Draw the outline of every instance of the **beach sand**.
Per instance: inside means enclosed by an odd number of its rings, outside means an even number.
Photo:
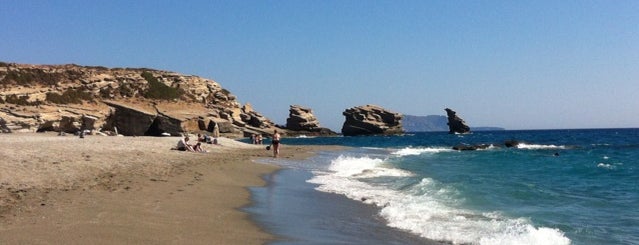
[[[122,137],[86,136],[83,140],[78,137],[29,133],[29,134],[0,134],[0,229],[0,244],[246,244],[262,244],[276,238],[262,230],[248,219],[248,215],[238,209],[250,203],[250,194],[246,187],[264,185],[261,175],[277,170],[277,166],[255,163],[255,159],[270,157],[272,153],[261,146],[251,145],[220,137],[220,145],[204,145],[205,153],[195,153],[170,150],[180,138],[174,137]],[[281,154],[283,158],[307,158],[316,147],[298,146],[284,146]]]

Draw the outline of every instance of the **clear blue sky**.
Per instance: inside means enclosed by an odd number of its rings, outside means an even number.
[[[341,114],[346,108],[373,103],[400,113],[415,115],[445,115],[444,108],[453,108],[470,126],[498,126],[513,129],[639,127],[639,1],[447,1],[301,1],[80,1],[4,0],[0,6],[0,61],[21,63],[97,65],[111,67],[143,67],[174,71],[213,79],[236,95],[241,103],[249,102],[260,112],[277,123],[284,125],[290,104],[298,104],[312,108],[323,126],[339,131],[344,120]]]

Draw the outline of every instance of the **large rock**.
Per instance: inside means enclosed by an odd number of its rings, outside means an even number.
[[[446,108],[445,111],[447,112],[449,131],[450,135],[455,133],[460,134],[468,133],[470,132],[470,128],[464,121],[464,120],[457,116],[455,111],[451,110],[453,109]]]
[[[290,130],[297,131],[306,131],[315,132],[321,129],[319,122],[315,116],[310,108],[306,108],[298,105],[291,105],[289,111],[289,116],[287,119],[286,128]]]
[[[7,126],[7,125],[6,121],[2,118],[0,118],[0,133],[11,133],[11,131]]]
[[[107,121],[108,128],[117,129],[117,133],[127,136],[141,136],[146,135],[152,124],[153,124],[156,117],[156,113],[114,102],[108,101],[104,102],[115,109],[108,118]]]
[[[287,118],[286,129],[291,131],[288,133],[291,135],[315,135],[326,136],[337,135],[337,133],[327,128],[321,127],[318,119],[313,115],[312,109],[304,107],[297,105],[291,105],[289,111],[289,117]]]
[[[369,135],[386,135],[401,134],[404,132],[401,121],[403,116],[401,114],[389,111],[381,107],[373,105],[364,105],[366,106],[361,106],[350,108],[344,111],[345,121],[342,128],[342,134],[346,136]]]
[[[74,133],[80,131],[81,124],[75,117],[69,116],[62,116],[61,120],[59,121],[58,130],[63,132]]]
[[[108,118],[107,122],[108,128],[117,129],[118,133],[127,136],[141,136],[145,135],[150,136],[159,136],[164,133],[168,133],[174,136],[179,136],[185,132],[184,125],[188,121],[162,113],[153,112],[141,108],[137,108],[130,105],[126,105],[111,101],[106,101],[104,102],[115,109]]]

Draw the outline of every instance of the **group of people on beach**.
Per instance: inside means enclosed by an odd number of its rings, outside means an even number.
[[[197,144],[190,144],[190,136],[186,135],[178,141],[177,146],[173,149],[181,151],[198,152],[207,152],[202,149],[201,143],[217,144],[217,139],[211,139],[211,137],[207,135],[198,134]],[[273,157],[275,158],[279,157],[280,144],[281,136],[276,129],[272,136],[271,145],[267,146],[267,150],[273,149]],[[253,144],[262,144],[262,136],[260,135],[258,136],[254,134],[251,137]]]
[[[259,145],[263,144],[263,138],[262,134],[252,134],[251,136],[251,140],[252,144],[259,144]]]
[[[280,142],[281,136],[276,129],[274,132],[272,136],[271,144],[265,148],[269,151],[272,147],[273,153],[273,157],[277,158],[279,155]],[[263,138],[262,134],[251,134],[250,139],[252,144],[261,145],[263,144]]]
[[[273,153],[273,157],[276,158],[280,155],[279,154],[281,136],[276,129],[274,132],[271,139],[271,144],[265,148],[269,151],[272,147]],[[253,144],[257,144],[261,145],[263,142],[263,136],[260,134],[254,134],[252,135],[251,136],[251,141]]]
[[[175,149],[180,151],[199,152],[205,152],[207,151],[203,150],[201,144],[204,143],[213,144],[217,144],[217,139],[211,139],[211,137],[207,135],[198,134],[197,137],[198,135],[197,143],[193,144],[190,143],[190,138],[187,134],[181,139],[179,140]]]

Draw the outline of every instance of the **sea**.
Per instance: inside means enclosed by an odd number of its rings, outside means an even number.
[[[253,203],[243,209],[265,230],[280,237],[270,244],[538,244],[542,245],[563,244],[639,244],[639,129],[574,129],[570,130],[525,130],[479,131],[468,134],[449,134],[445,132],[431,132],[409,133],[399,136],[321,137],[284,138],[282,151],[287,152],[287,145],[336,145],[345,146],[342,150],[317,152],[316,156],[303,160],[294,160],[283,158],[258,160],[262,164],[274,164],[282,166],[282,170],[264,177],[268,184],[263,187],[251,188]],[[452,150],[453,146],[489,144],[486,149],[467,151]],[[520,142],[516,147],[505,147],[507,140]]]

